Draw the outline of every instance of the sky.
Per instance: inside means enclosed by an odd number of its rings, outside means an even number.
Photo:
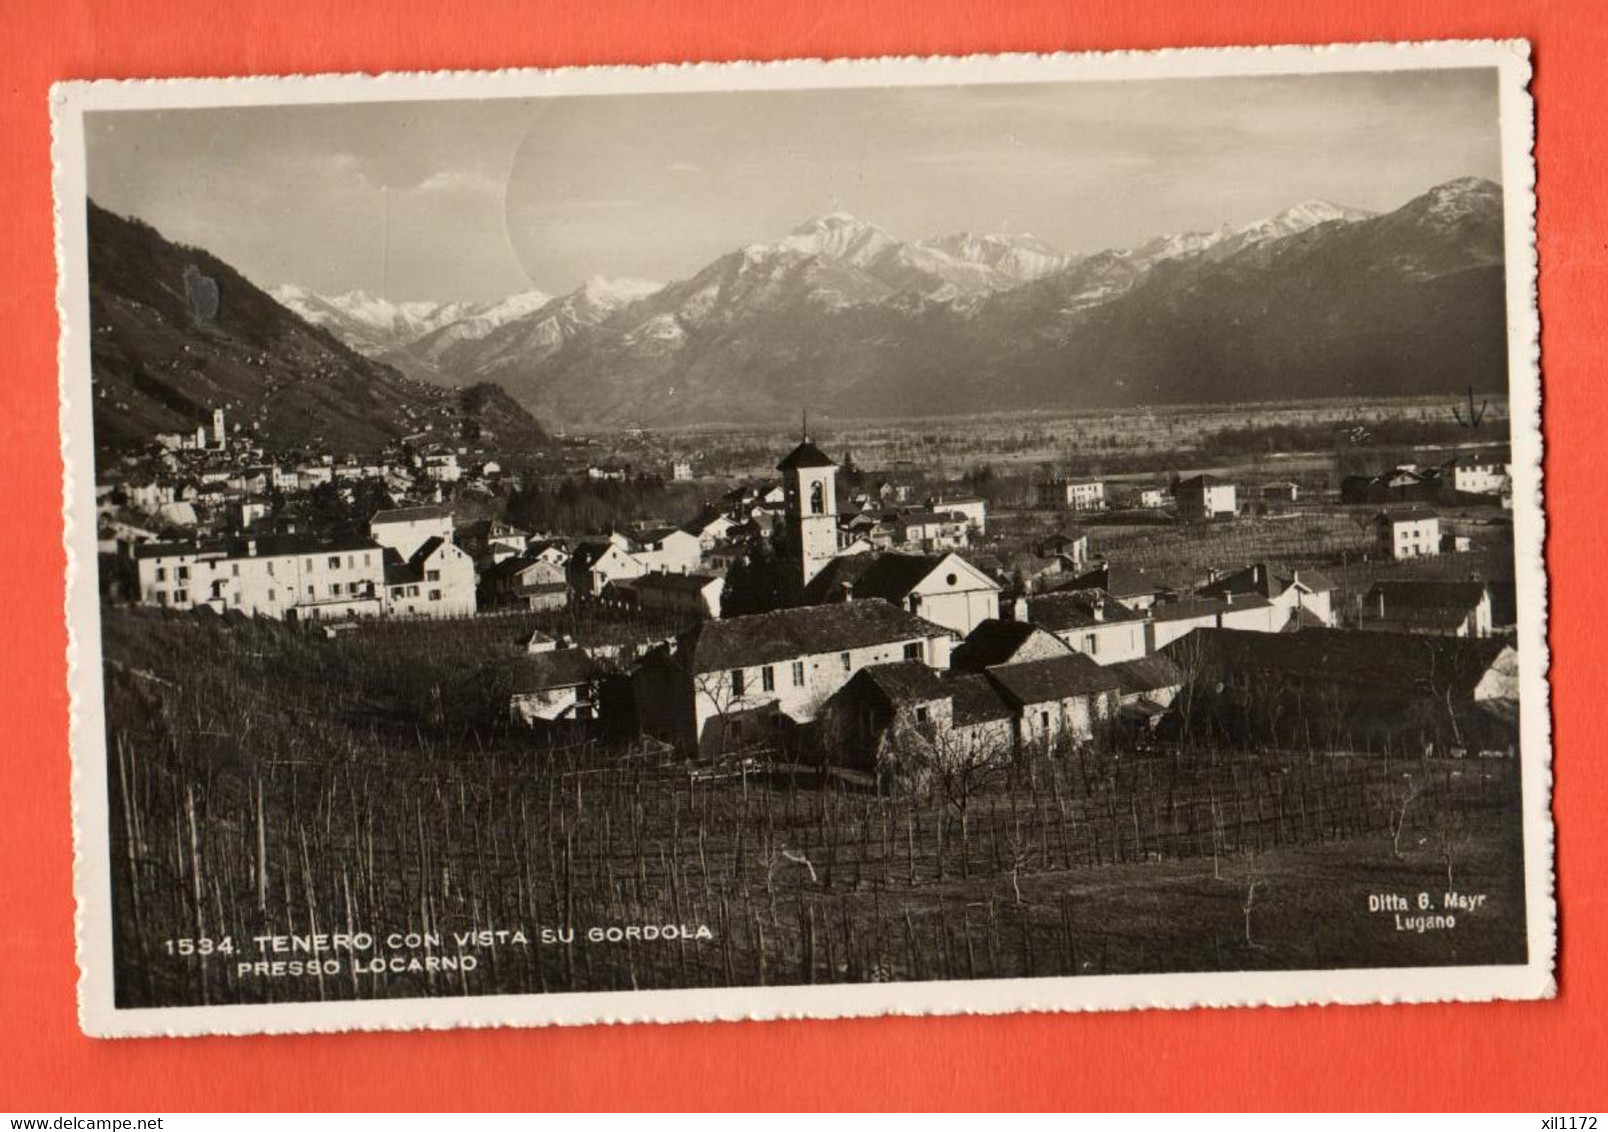
[[[264,287],[293,283],[327,295],[358,288],[390,300],[489,301],[522,291],[567,292],[594,276],[674,281],[743,244],[774,242],[812,216],[841,209],[912,241],[960,231],[1034,234],[1068,253],[1132,246],[1158,234],[1250,223],[1311,197],[1378,211],[1397,207],[1434,184],[1467,175],[1501,179],[1496,72],[1444,71],[914,88],[641,95],[93,113],[86,121],[89,195],[104,207],[148,221],[169,238],[208,249]]]

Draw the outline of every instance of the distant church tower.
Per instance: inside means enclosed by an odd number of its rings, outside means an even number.
[[[212,416],[213,447],[222,450],[226,445],[226,436],[224,410],[220,408],[214,408]]]
[[[807,425],[801,443],[777,465],[783,476],[787,528],[790,542],[800,560],[802,585],[807,585],[838,552],[838,515],[835,495],[837,465],[808,439]]]

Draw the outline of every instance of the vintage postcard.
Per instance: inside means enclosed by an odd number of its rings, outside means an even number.
[[[82,1025],[104,1036],[927,1013],[1540,998],[1554,994],[1555,932],[1529,47],[1517,41],[1150,53],[59,85],[54,101]]]

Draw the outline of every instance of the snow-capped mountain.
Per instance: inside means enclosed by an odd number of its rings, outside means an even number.
[[[1068,255],[1034,235],[964,233],[911,242],[840,210],[810,219],[772,243],[748,243],[669,285],[594,281],[546,303],[513,303],[518,313],[483,332],[485,312],[464,311],[382,357],[410,374],[452,384],[498,380],[532,410],[569,424],[764,419],[801,398],[856,413],[965,412],[994,407],[1279,396],[1286,381],[1307,395],[1422,388],[1457,378],[1493,389],[1506,369],[1490,367],[1488,327],[1501,325],[1501,190],[1488,182],[1464,179],[1436,187],[1393,212],[1377,215],[1319,200],[1306,201],[1255,222],[1162,235],[1127,248]]]
[[[392,302],[358,289],[326,297],[296,285],[284,285],[270,289],[269,294],[278,302],[312,324],[328,330],[348,345],[369,356],[376,356],[396,346],[413,340],[470,312],[473,306],[467,303],[419,301]]]
[[[387,350],[382,357],[412,376],[449,384],[467,384],[493,377],[508,366],[535,364],[560,347],[581,328],[596,325],[620,310],[660,289],[660,284],[643,280],[592,278],[571,293],[553,298],[537,291],[515,297],[484,310],[470,312],[415,339]]]
[[[875,226],[838,212],[812,220],[774,244],[752,244],[571,337],[537,364],[509,365],[503,372],[514,396],[541,412],[569,422],[767,420],[802,400],[850,415],[963,412],[1005,407],[1092,405],[1331,394],[1424,391],[1472,384],[1494,389],[1504,380],[1499,189],[1483,184],[1466,188],[1441,186],[1381,217],[1321,202],[1306,202],[1254,223],[1158,237],[1132,248],[1068,257],[1029,237],[954,236],[908,245]],[[1033,278],[1004,285],[1006,268]]]
[[[1065,267],[1073,258],[1062,253],[1041,239],[1031,234],[999,235],[975,235],[969,232],[962,232],[924,242],[920,246],[941,252],[956,260],[986,266],[1003,279],[1019,283],[1033,280]]]
[[[836,211],[806,221],[772,247],[779,253],[793,252],[808,256],[818,256],[859,267],[866,267],[898,242],[880,227],[860,220],[846,212]]]

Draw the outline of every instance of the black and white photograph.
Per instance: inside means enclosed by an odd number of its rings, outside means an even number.
[[[1554,925],[1529,59],[1522,42],[64,85],[54,95],[82,1025],[98,1035],[1548,997],[1553,993]]]

